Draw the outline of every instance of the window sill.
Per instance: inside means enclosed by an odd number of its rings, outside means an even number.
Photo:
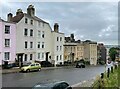
[[[30,48],[30,50],[34,50],[34,48]]]
[[[10,48],[10,46],[6,46],[3,48]]]

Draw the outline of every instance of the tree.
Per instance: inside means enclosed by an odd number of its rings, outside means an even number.
[[[113,47],[111,49],[110,47],[109,54],[109,55],[112,61],[115,61],[116,56],[118,53],[117,54],[117,49]]]

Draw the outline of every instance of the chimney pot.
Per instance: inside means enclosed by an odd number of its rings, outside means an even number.
[[[11,21],[11,20],[13,16],[12,12],[11,14],[10,12],[7,16],[7,21]]]
[[[54,30],[55,32],[59,32],[59,27],[58,23],[55,23],[54,26]]]
[[[29,14],[31,16],[35,16],[35,9],[33,5],[29,5],[27,9],[27,14]]]
[[[16,15],[23,14],[22,9],[18,9],[16,13]]]

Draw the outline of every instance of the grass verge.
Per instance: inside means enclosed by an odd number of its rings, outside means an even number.
[[[105,88],[106,87],[107,88],[111,88],[118,89],[116,88],[120,87],[120,75],[119,77],[120,71],[120,64],[116,70],[115,68],[112,74],[111,72],[108,79],[107,74],[108,73],[104,73],[104,77],[102,80],[100,77],[97,79],[96,80],[93,84],[93,86],[92,84],[93,89],[100,89],[104,87]]]

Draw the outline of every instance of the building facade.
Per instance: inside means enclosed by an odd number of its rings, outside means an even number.
[[[64,61],[68,61],[73,62],[75,61],[77,57],[75,56],[77,56],[77,52],[76,47],[77,47],[77,43],[72,43],[66,42],[64,45]]]
[[[59,32],[53,31],[52,30],[49,24],[50,23],[48,23],[41,19],[36,16],[35,15],[35,9],[33,5],[29,5],[27,9],[27,13],[23,13],[21,9],[18,9],[16,13],[16,16],[12,17],[12,15],[9,16],[9,21],[16,22],[17,31],[16,32],[16,44],[17,48],[16,51],[17,59],[21,66],[24,63],[36,61],[47,61],[51,62],[55,64],[59,64],[59,62],[62,62],[63,64],[63,46],[62,48],[64,42],[63,37],[64,39],[64,34],[62,34],[58,31]],[[54,47],[55,46],[59,45],[61,47],[61,51],[60,51],[56,54]],[[58,44],[56,40],[57,38],[57,37],[62,37],[62,41],[58,41],[60,42]],[[58,61],[57,62],[56,57],[59,53],[60,59],[62,61]]]
[[[51,61],[56,65],[59,64],[63,64],[64,60],[63,58],[64,52],[64,46],[63,48],[64,40],[64,33],[59,32],[59,27],[58,23],[55,23],[54,26],[54,31],[52,31],[52,57],[54,58],[51,58],[55,60]]]
[[[83,59],[86,61],[87,61],[92,65],[96,65],[97,63],[97,42],[93,42],[88,40],[84,41],[79,41],[81,40],[75,41],[74,37],[75,36],[71,34],[71,36],[69,37],[65,37],[64,52],[64,61],[71,61],[72,62]]]
[[[93,42],[89,40],[85,40],[87,41],[84,41],[84,58],[85,60],[90,62],[90,65],[96,65],[97,63],[97,42]]]
[[[10,63],[14,63],[15,62],[16,54],[16,24],[14,23],[10,23],[1,19],[0,20],[0,65],[5,64],[6,64],[6,65]]]
[[[109,54],[107,54],[107,50],[106,47],[104,46],[104,44],[101,43],[100,44],[98,44],[98,46],[97,45],[98,61],[104,61],[106,63],[106,58],[107,58],[107,55],[109,56]],[[108,53],[109,53],[109,52]]]
[[[81,60],[79,59],[84,59],[84,45],[81,41],[81,43],[77,43],[77,44],[76,51],[77,49],[76,59]]]

